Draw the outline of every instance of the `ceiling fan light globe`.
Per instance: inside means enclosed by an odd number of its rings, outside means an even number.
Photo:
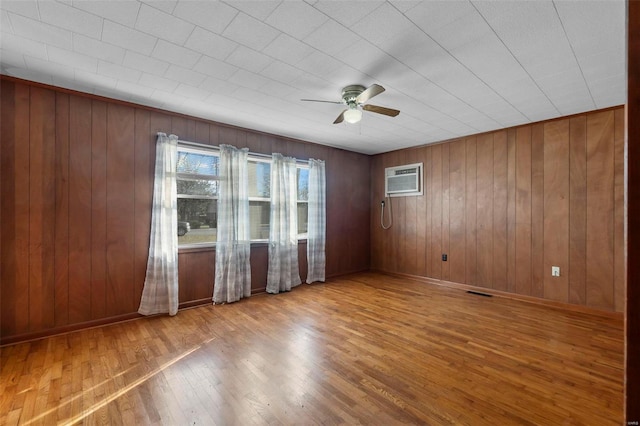
[[[360,121],[362,117],[362,111],[361,111],[357,109],[350,109],[344,112],[344,120],[348,123],[352,124],[356,123]]]

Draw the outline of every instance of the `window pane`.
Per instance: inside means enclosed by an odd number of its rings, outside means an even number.
[[[269,239],[270,201],[250,201],[249,205],[250,213],[250,235],[252,240],[257,239]]]
[[[297,206],[298,222],[298,234],[306,234],[308,230],[308,202],[298,202]]]
[[[249,187],[248,189],[249,197],[270,198],[270,163],[249,161],[248,164],[248,171]]]
[[[308,194],[309,186],[308,188],[309,173],[309,169],[305,168],[298,168],[297,171],[298,193],[298,201],[308,201]]]
[[[205,199],[180,198],[177,200],[178,216],[178,245],[205,243],[215,243],[217,236],[217,200]]]
[[[177,193],[180,195],[191,195],[210,196],[212,197],[217,196],[218,181],[202,179],[188,178],[177,178]]]
[[[177,173],[190,173],[203,175],[218,176],[219,164],[219,158],[217,155],[191,152],[187,151],[178,151],[177,168]]]

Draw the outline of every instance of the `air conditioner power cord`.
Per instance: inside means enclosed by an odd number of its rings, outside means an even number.
[[[389,203],[389,222],[388,226],[385,226],[384,221],[385,200],[383,199],[381,202],[381,227],[385,230],[389,229],[392,225],[393,221],[392,216],[392,206],[391,199],[387,194],[386,198],[388,199]]]

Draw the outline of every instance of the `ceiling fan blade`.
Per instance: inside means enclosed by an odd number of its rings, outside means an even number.
[[[344,119],[344,113],[349,110],[347,109],[345,109],[336,119],[333,123],[333,124],[337,124],[341,123]]]
[[[373,84],[368,88],[361,93],[356,98],[356,103],[362,104],[366,102],[370,99],[374,97],[385,91],[385,88],[377,84]]]
[[[393,117],[397,116],[400,112],[399,110],[368,104],[363,106],[363,110],[372,112],[389,116]]]
[[[321,100],[309,99],[301,99],[301,101],[316,102],[328,103],[337,104],[341,104],[344,102],[334,101]]]

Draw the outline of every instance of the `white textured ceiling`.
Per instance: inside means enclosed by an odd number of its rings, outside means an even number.
[[[0,70],[3,74],[123,100],[262,131],[372,154],[626,103],[626,8],[624,0],[594,1],[243,1],[194,1],[0,0],[1,28]],[[343,108],[340,104],[300,102],[301,97],[339,101],[341,87],[352,84],[370,85],[376,82],[387,89],[368,103],[402,110],[396,118],[365,112],[360,124],[332,124]]]

